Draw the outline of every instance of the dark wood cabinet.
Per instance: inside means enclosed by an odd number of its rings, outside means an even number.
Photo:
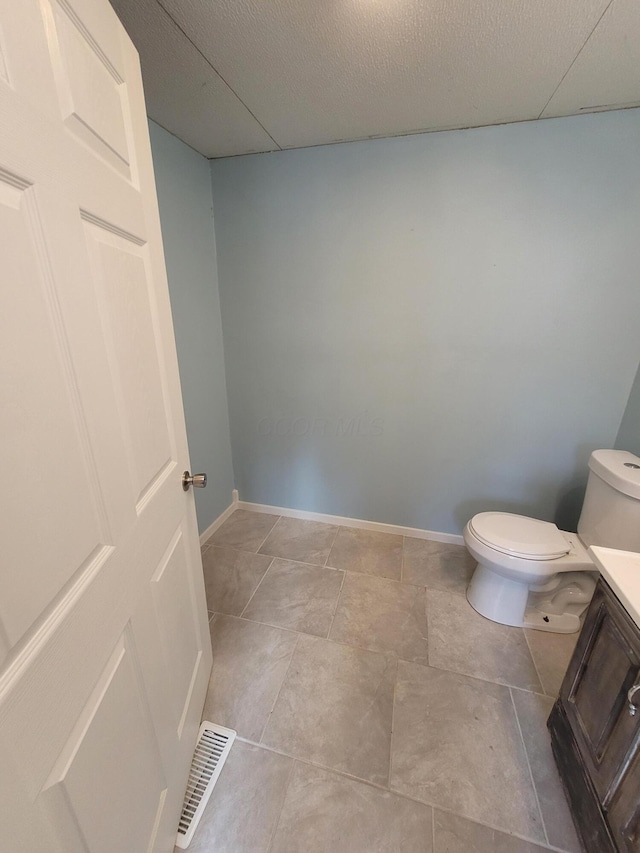
[[[557,701],[549,719],[553,750],[570,802],[575,821],[587,853],[640,852],[640,690],[637,695],[639,710],[633,714],[628,699],[628,692],[640,680],[640,631],[605,582],[600,579]]]

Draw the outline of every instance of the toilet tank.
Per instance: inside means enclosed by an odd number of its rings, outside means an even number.
[[[596,545],[624,550],[640,552],[640,458],[626,451],[604,449],[593,451],[589,463],[589,474],[584,502],[578,525],[578,533],[585,546]]]

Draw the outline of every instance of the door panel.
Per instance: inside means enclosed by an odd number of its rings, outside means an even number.
[[[179,737],[185,720],[195,679],[199,670],[202,655],[199,624],[194,618],[196,593],[187,570],[188,556],[183,533],[181,529],[173,538],[151,580],[152,594],[164,667],[175,687],[168,698],[175,723],[176,733]]]
[[[131,631],[128,627],[120,638],[80,716],[43,791],[48,806],[64,833],[67,823],[71,829],[70,840],[77,834],[85,850],[97,853],[111,853],[115,850],[146,850],[157,823],[160,808],[166,795],[166,785]],[[97,765],[101,768],[100,778],[93,775]],[[107,762],[104,756],[104,744],[108,744]],[[107,790],[110,798],[105,800],[103,794]],[[145,756],[145,761],[139,761],[140,754]],[[91,777],[94,784],[86,784]]]
[[[562,688],[561,695],[582,754],[589,767],[589,773],[602,802],[607,803],[612,784],[630,749],[639,727],[639,718],[630,716],[627,707],[627,692],[637,679],[640,668],[640,650],[635,630],[627,615],[602,581],[597,588],[576,650]]]
[[[182,490],[181,477],[189,462],[147,127],[137,54],[106,0],[0,0],[0,238],[4,304],[0,316],[0,413],[2,434],[0,500],[3,523],[3,559],[0,565],[0,799],[3,837],[13,853],[72,853],[76,852],[170,853],[210,671],[211,653],[193,495]]]
[[[90,449],[85,440],[87,430],[74,382],[74,372],[61,325],[56,285],[43,241],[35,188],[17,176],[6,174],[0,181],[0,237],[3,247],[3,310],[0,325],[0,356],[11,402],[0,411],[0,433],[13,438],[11,442],[2,441],[0,455],[3,476],[12,484],[13,499],[6,502],[4,515],[8,536],[3,537],[3,558],[6,564],[0,607],[0,620],[9,647],[14,646],[40,613],[71,577],[102,557],[102,549],[110,544],[99,483],[95,478]],[[38,369],[33,370],[34,340],[38,342]],[[25,477],[25,459],[29,459],[34,478]],[[51,434],[58,436],[55,454],[48,445]],[[46,492],[38,486],[47,483]]]
[[[122,428],[126,438],[126,452],[136,513],[140,512],[150,490],[157,486],[175,470],[175,453],[169,430],[170,420],[165,408],[160,366],[148,286],[150,277],[146,246],[133,237],[126,238],[94,223],[85,223],[85,228],[108,354]]]
[[[75,11],[72,5],[64,0],[47,0],[42,9],[48,26],[47,34],[62,118],[67,126],[102,158],[127,177],[131,177],[129,144],[127,137],[127,112],[126,85],[122,75],[124,71],[116,26],[103,25],[101,43],[97,42]]]
[[[640,853],[640,798],[638,794],[640,790],[640,749],[635,754],[627,769],[625,774],[621,780],[619,788],[608,809],[608,820],[621,853]]]

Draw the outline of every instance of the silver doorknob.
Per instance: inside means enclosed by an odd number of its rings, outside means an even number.
[[[640,684],[636,684],[630,688],[627,695],[628,703],[628,708],[630,716],[635,716],[638,709],[635,703],[635,695],[640,689]]]
[[[195,488],[205,488],[207,483],[207,475],[204,473],[190,475],[189,471],[184,471],[182,478],[182,484],[184,491],[188,491],[189,487],[192,486]]]

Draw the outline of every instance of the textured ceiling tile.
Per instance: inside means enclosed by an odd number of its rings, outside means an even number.
[[[220,78],[155,0],[112,0],[112,4],[133,41],[140,55],[147,109],[150,117],[208,158],[270,150],[278,147],[237,97]]]
[[[475,0],[234,0],[162,0],[163,4],[281,146],[293,147],[366,137],[537,118],[606,7],[609,0]]]
[[[544,117],[563,115],[605,107],[616,108],[640,104],[640,3],[636,0],[615,0],[603,17],[600,23],[560,85],[543,113]]]

